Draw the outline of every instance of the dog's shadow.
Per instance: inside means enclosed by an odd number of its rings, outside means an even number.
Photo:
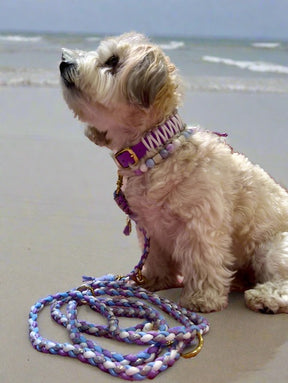
[[[221,383],[241,381],[260,381],[263,371],[269,371],[270,378],[279,381],[279,376],[283,376],[284,371],[288,369],[285,361],[288,349],[288,329],[287,314],[268,315],[254,312],[245,307],[243,294],[232,292],[229,297],[229,305],[224,311],[200,315],[207,318],[210,324],[210,332],[204,336],[204,347],[198,356],[189,362],[184,359],[169,371],[171,382],[175,373],[175,381],[185,381],[192,376],[191,381],[205,381],[205,383]],[[161,291],[160,295],[177,302],[180,295],[180,289]],[[277,361],[278,367],[274,366],[276,357],[282,359]],[[280,365],[282,370],[277,371]]]

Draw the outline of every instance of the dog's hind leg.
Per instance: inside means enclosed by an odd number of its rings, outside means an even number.
[[[245,291],[245,298],[246,304],[251,310],[267,313],[288,313],[288,232],[277,234],[272,240],[261,245],[257,249],[253,258],[252,264],[258,284],[252,289]]]

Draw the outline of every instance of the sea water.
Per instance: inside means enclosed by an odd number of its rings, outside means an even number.
[[[260,41],[238,40],[202,39],[190,38],[151,38],[152,41],[161,46],[164,51],[178,68],[184,80],[185,85],[188,91],[216,92],[248,92],[271,93],[288,93],[288,41]],[[70,34],[40,34],[0,33],[0,86],[13,87],[22,86],[45,87],[59,87],[59,74],[58,65],[60,61],[62,47],[84,50],[95,50],[103,37],[98,35]]]

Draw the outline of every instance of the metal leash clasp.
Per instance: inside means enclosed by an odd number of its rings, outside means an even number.
[[[141,270],[139,270],[131,277],[139,286],[140,284],[140,286],[145,284],[147,280],[146,279],[144,275],[142,274]]]
[[[76,290],[82,293],[86,291],[89,291],[93,297],[96,297],[94,290],[90,285],[84,284],[80,286],[76,289]],[[83,299],[82,299],[79,301],[83,304],[87,304],[87,301]]]

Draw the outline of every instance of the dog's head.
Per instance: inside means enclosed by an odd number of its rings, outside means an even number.
[[[115,149],[134,140],[155,124],[160,123],[168,117],[178,107],[180,96],[179,88],[180,82],[174,66],[157,45],[151,44],[144,36],[134,33],[130,33],[115,37],[109,38],[101,42],[97,50],[90,52],[63,49],[60,68],[64,98],[77,117],[89,125],[86,133],[91,140],[100,145],[105,145]]]

